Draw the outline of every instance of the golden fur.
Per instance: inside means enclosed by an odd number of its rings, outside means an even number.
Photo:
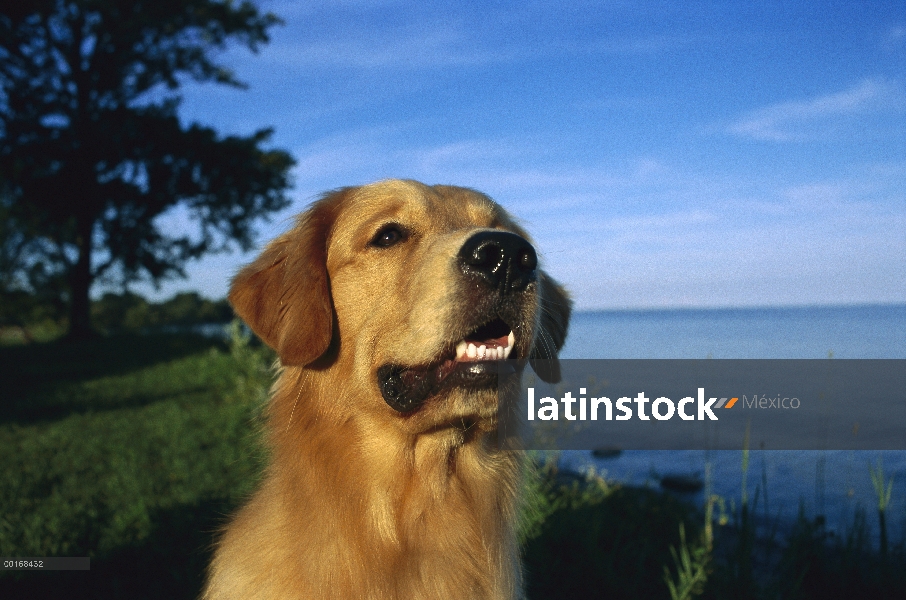
[[[233,280],[230,299],[236,311],[279,356],[282,366],[267,413],[267,437],[272,457],[259,490],[229,523],[217,545],[203,599],[499,599],[521,597],[521,574],[513,529],[520,467],[518,453],[497,448],[497,387],[452,386],[431,394],[412,411],[394,410],[382,397],[376,374],[381,365],[433,365],[463,337],[505,308],[516,339],[513,362],[521,369],[528,358],[555,358],[566,334],[571,304],[565,292],[539,269],[528,284],[503,300],[465,278],[456,258],[465,241],[476,232],[501,230],[526,235],[505,211],[487,197],[469,189],[394,180],[328,193],[298,218],[296,227],[273,242]],[[406,237],[384,248],[373,242],[388,222]]]

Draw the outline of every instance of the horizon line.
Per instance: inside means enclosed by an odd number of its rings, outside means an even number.
[[[893,302],[870,302],[819,304],[789,304],[767,305],[705,306],[665,306],[643,307],[582,308],[577,308],[573,311],[577,314],[614,313],[646,313],[685,312],[717,312],[771,310],[802,310],[835,309],[876,308],[906,308],[906,300]]]

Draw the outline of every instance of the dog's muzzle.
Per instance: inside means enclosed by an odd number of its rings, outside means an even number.
[[[457,264],[465,280],[471,284],[469,295],[481,298],[475,320],[477,327],[462,340],[452,345],[455,350],[431,364],[419,366],[385,365],[377,370],[378,383],[382,396],[389,406],[400,413],[409,413],[419,408],[427,398],[450,386],[460,386],[474,389],[489,388],[497,385],[498,377],[516,372],[518,353],[512,352],[514,345],[513,331],[525,334],[524,293],[529,284],[537,280],[537,255],[531,244],[519,235],[503,231],[481,231],[471,236],[465,241],[457,255]]]

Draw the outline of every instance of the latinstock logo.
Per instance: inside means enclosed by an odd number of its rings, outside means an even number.
[[[558,381],[548,381],[527,370],[517,379],[500,378],[500,443],[531,450],[591,450],[604,447],[628,450],[737,450],[748,440],[757,447],[774,450],[906,450],[906,401],[906,359],[560,359]]]
[[[560,404],[563,405],[563,415],[565,420],[574,421],[597,421],[603,413],[603,420],[627,421],[635,418],[644,421],[652,420],[667,421],[677,416],[682,420],[719,420],[714,410],[734,408],[740,397],[711,397],[706,400],[704,388],[698,387],[696,397],[687,396],[676,402],[666,396],[660,396],[653,400],[646,396],[644,392],[639,392],[635,397],[621,396],[614,402],[608,397],[586,397],[586,387],[579,388],[579,395],[575,398],[569,390],[558,400],[550,396],[539,398],[536,404],[535,387],[527,387],[527,420],[532,421],[538,419],[545,421],[556,421],[560,419]],[[749,407],[759,407],[757,395],[752,401]],[[691,404],[696,410],[691,414],[687,412],[687,407]],[[573,411],[578,403],[578,415]],[[650,413],[646,412],[650,401]],[[615,408],[618,414],[614,414]]]

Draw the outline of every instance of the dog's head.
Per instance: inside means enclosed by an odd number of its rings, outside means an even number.
[[[234,280],[229,297],[236,311],[262,340],[276,350],[283,365],[333,373],[337,385],[354,387],[390,413],[418,427],[436,427],[450,418],[489,419],[496,410],[497,374],[518,371],[530,359],[543,380],[559,380],[556,358],[566,336],[571,304],[566,292],[539,268],[537,254],[527,236],[506,212],[486,196],[469,189],[393,180],[327,194],[299,217],[296,227],[271,243],[254,263],[242,270]]]

